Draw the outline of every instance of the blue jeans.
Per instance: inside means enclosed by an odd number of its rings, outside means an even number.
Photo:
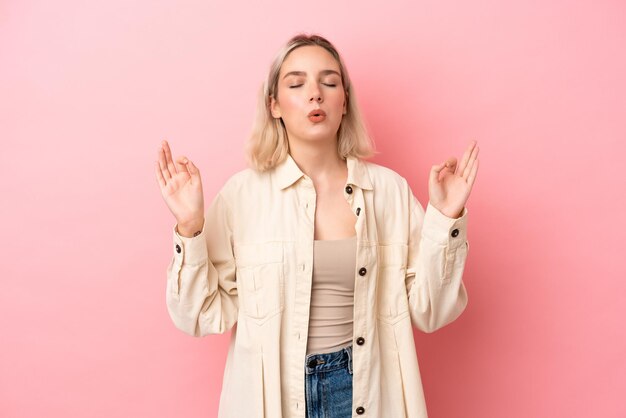
[[[305,369],[306,418],[348,418],[352,416],[352,383],[353,379],[352,358],[352,344],[340,350],[331,353],[311,354],[306,356]]]

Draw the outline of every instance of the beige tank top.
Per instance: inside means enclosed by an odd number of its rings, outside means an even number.
[[[307,355],[337,351],[351,344],[353,337],[353,309],[356,260],[356,235],[350,238],[334,240],[314,240],[314,247],[312,282],[312,287],[307,348]]]

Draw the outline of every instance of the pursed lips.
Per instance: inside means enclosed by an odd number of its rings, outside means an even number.
[[[326,113],[321,109],[313,109],[308,115],[308,117],[315,116],[326,116]]]

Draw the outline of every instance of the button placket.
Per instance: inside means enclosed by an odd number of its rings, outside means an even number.
[[[310,301],[312,262],[312,252],[314,240],[314,227],[317,195],[311,179],[305,175],[297,186],[296,192],[304,215],[298,218],[298,229],[296,245],[296,265],[295,296],[292,302],[294,319],[292,327],[296,336],[297,355],[291,356],[290,367],[294,372],[299,374],[302,369],[302,363],[306,357],[306,348],[308,320],[308,305],[306,300]],[[297,408],[305,409],[304,388],[304,379],[297,383],[302,389],[301,395],[295,397]]]
[[[359,392],[366,390],[366,382],[370,375],[370,371],[367,367],[367,361],[364,354],[368,353],[364,337],[368,335],[368,307],[364,306],[367,302],[367,296],[373,289],[376,284],[374,280],[367,280],[368,268],[373,268],[376,259],[375,244],[377,240],[376,228],[369,229],[367,216],[361,216],[367,208],[366,203],[370,202],[371,195],[359,187],[347,185],[344,196],[347,200],[353,212],[357,216],[355,226],[357,234],[357,257],[355,269],[355,291],[353,332],[355,345],[353,351],[352,366],[353,374],[358,377],[354,383],[354,391]],[[359,407],[356,412],[360,415],[365,412],[365,408]],[[358,354],[361,349],[363,356]]]

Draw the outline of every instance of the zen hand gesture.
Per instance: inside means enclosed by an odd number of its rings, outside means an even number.
[[[172,155],[168,143],[164,139],[159,148],[155,168],[157,180],[164,200],[177,221],[179,234],[189,237],[197,231],[201,231],[204,223],[204,205],[203,192],[200,173],[196,166],[184,156],[178,157],[175,165],[172,159]]]
[[[478,170],[478,161],[477,157],[479,149],[477,145],[477,141],[473,140],[465,152],[461,164],[457,167],[457,162],[455,157],[450,157],[440,165],[434,165],[431,169],[429,179],[429,198],[432,205],[445,215],[452,218],[457,218],[461,216],[463,209],[468,198]]]

